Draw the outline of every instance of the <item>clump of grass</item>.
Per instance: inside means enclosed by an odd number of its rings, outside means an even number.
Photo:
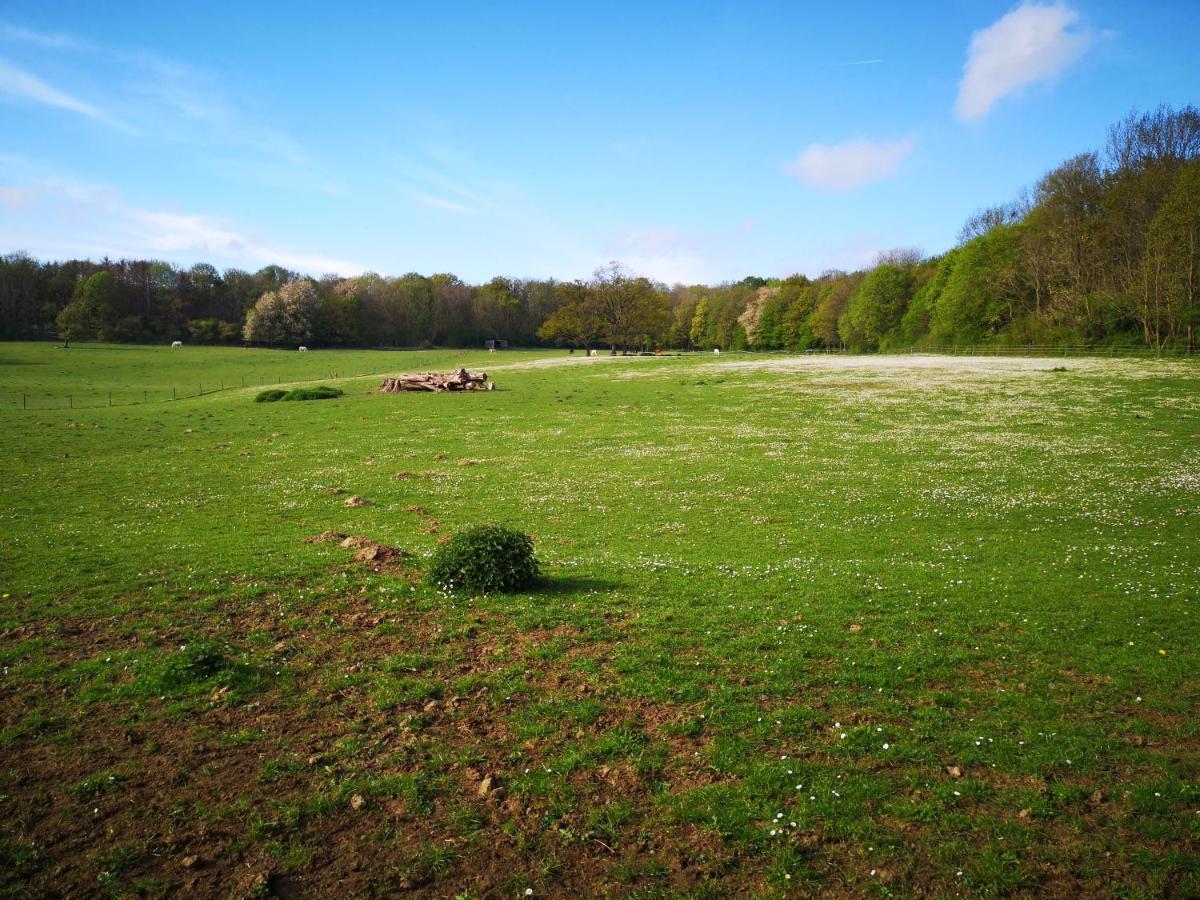
[[[484,525],[459,533],[435,552],[428,580],[438,588],[451,592],[465,590],[489,593],[501,593],[517,591],[534,586],[541,576],[531,537],[519,531],[496,525]]]
[[[74,793],[80,800],[90,800],[115,790],[126,780],[124,775],[118,773],[103,771],[86,778],[75,786]]]
[[[231,658],[229,647],[220,641],[201,640],[187,644],[160,663],[147,666],[137,678],[139,693],[166,696],[185,696],[195,692],[217,688],[227,688],[237,697],[260,690],[269,680],[268,674],[253,664]]]
[[[331,386],[321,385],[315,387],[297,388],[287,391],[280,389],[270,389],[260,392],[255,398],[255,402],[297,401],[331,399],[343,396],[343,390]]]

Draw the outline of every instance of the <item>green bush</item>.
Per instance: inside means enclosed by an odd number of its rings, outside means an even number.
[[[448,591],[468,590],[489,593],[511,592],[529,588],[538,582],[540,573],[532,542],[527,534],[501,526],[490,525],[476,527],[457,534],[435,552],[429,574],[429,581],[438,588]]]
[[[343,391],[337,388],[326,386],[317,386],[309,388],[297,388],[287,391],[280,389],[271,389],[263,391],[256,396],[255,401],[260,402],[295,401],[331,399],[343,396]]]
[[[281,399],[285,401],[296,401],[330,399],[341,397],[344,393],[340,389],[328,386],[318,386],[310,388],[297,388],[290,391]]]

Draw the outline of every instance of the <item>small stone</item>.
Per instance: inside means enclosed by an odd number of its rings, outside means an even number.
[[[957,766],[947,766],[946,771],[951,777],[957,779],[961,778],[963,774],[961,768]]]
[[[191,855],[181,858],[181,864],[186,868],[195,868],[199,862],[199,857],[195,855]]]
[[[359,810],[365,806],[366,801],[359,793],[352,796],[350,801],[350,805],[353,810]]]
[[[858,623],[852,623],[849,627],[849,631],[852,633],[859,633],[863,630],[863,626]]]
[[[1027,808],[1021,810],[1018,814],[1018,819],[1024,821],[1029,821],[1032,817],[1032,810]]]
[[[481,797],[487,797],[490,792],[491,793],[493,780],[491,776],[485,776],[479,784],[477,790],[478,795]]]

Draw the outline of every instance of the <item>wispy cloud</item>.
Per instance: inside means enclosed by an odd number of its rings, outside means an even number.
[[[914,142],[910,135],[894,141],[851,140],[836,144],[812,143],[784,168],[787,173],[804,183],[825,190],[849,190],[877,181],[895,176],[913,148]]]
[[[675,227],[655,227],[651,228],[632,228],[621,231],[605,249],[604,255],[609,259],[616,258],[635,272],[668,284],[696,284],[714,280],[716,276],[710,263],[714,241],[703,236],[685,234]]]
[[[963,121],[983,118],[999,100],[1035,83],[1052,81],[1086,52],[1093,42],[1094,36],[1090,29],[1079,27],[1080,13],[1063,4],[1047,5],[1024,3],[972,36],[954,111]]]
[[[413,190],[410,194],[413,199],[425,206],[457,214],[474,214],[477,210],[463,204],[437,196]]]
[[[8,42],[29,44],[45,49],[81,49],[87,46],[87,43],[69,34],[41,32],[8,23],[0,23],[0,40]]]
[[[885,61],[881,58],[872,58],[866,59],[848,61],[831,63],[830,67],[837,67],[860,66],[881,64]]]
[[[53,85],[32,72],[0,60],[0,92],[83,115],[142,139],[229,151],[222,156],[212,155],[208,161],[213,168],[260,183],[270,183],[338,194],[338,179],[320,170],[295,138],[265,121],[265,117],[245,111],[244,104],[217,74],[144,50],[128,50],[99,46],[69,34],[39,32],[10,23],[0,23],[0,41],[28,44],[61,54],[79,83],[104,82],[110,108],[122,109],[122,117]]]
[[[202,215],[131,209],[128,215],[134,228],[142,227],[138,243],[154,251],[185,259],[226,258],[244,259],[260,263],[273,262],[312,274],[334,273],[346,275],[360,274],[366,268],[341,259],[293,252],[283,248],[263,244],[216,218]]]
[[[0,157],[0,169],[10,176],[7,183],[0,183],[0,203],[8,212],[0,220],[0,246],[24,249],[37,254],[58,256],[82,253],[135,258],[161,256],[186,265],[198,260],[255,268],[272,262],[313,275],[333,272],[344,275],[360,274],[366,267],[344,259],[306,253],[262,237],[216,216],[142,207],[127,202],[112,188],[68,179],[17,157]]]
[[[31,73],[10,64],[0,58],[0,93],[47,106],[72,112],[129,133],[136,131],[106,111],[53,86]]]
[[[505,210],[513,199],[510,186],[482,176],[466,159],[443,148],[430,148],[429,155],[440,167],[432,168],[428,165],[401,158],[396,160],[401,170],[402,192],[412,200],[427,207],[460,215],[477,215]],[[499,199],[500,195],[507,195],[504,202]]]

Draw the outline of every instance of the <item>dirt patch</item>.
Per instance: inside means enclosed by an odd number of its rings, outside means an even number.
[[[348,536],[342,532],[329,530],[321,533],[304,538],[303,542],[307,544],[340,541],[344,540]]]

